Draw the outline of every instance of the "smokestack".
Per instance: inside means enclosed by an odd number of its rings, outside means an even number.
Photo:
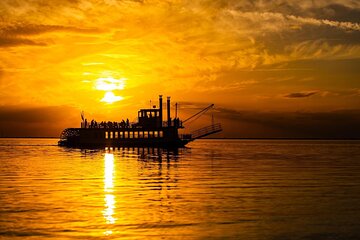
[[[167,97],[167,116],[168,126],[171,126],[170,110],[170,97]]]
[[[163,119],[162,112],[163,114],[162,107],[163,107],[162,104],[162,95],[159,95],[159,106],[160,114],[159,112],[160,122],[160,126],[162,126]]]

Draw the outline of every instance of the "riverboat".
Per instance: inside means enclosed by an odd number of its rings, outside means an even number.
[[[118,147],[153,147],[174,148],[183,147],[190,142],[203,137],[222,131],[221,123],[214,123],[187,134],[179,134],[179,129],[183,129],[185,122],[205,112],[214,106],[213,104],[204,109],[183,121],[176,116],[172,120],[170,110],[170,97],[167,97],[167,121],[163,121],[163,103],[162,94],[159,97],[159,107],[153,106],[153,108],[139,110],[138,115],[137,122],[129,123],[129,121],[115,122],[106,122],[99,123],[92,121],[88,123],[82,114],[81,128],[68,128],[62,131],[58,145],[62,146],[80,148]]]

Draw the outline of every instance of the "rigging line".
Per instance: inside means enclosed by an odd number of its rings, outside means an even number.
[[[204,116],[205,116],[206,112],[207,111],[203,112],[204,113],[200,114],[194,118],[188,121],[186,125],[188,126],[190,125],[201,117]],[[214,122],[214,116],[213,112],[214,108],[210,108],[209,116],[211,117],[211,123],[213,126]]]
[[[183,123],[184,123],[193,118],[196,116],[200,115],[198,114],[202,114],[204,113],[210,109],[215,105],[213,104],[209,105],[209,106],[205,108],[193,115],[183,121]]]
[[[190,125],[198,119],[204,115],[199,115],[197,116],[195,117],[197,118],[192,119],[185,124],[188,126]]]

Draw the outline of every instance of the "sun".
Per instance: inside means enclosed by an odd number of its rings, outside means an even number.
[[[106,77],[104,77],[98,78],[95,82],[95,89],[102,91],[106,91],[104,97],[99,101],[111,104],[115,102],[123,100],[123,98],[124,97],[115,95],[113,91],[116,90],[123,90],[125,86],[126,78],[121,78],[117,79],[110,76]]]
[[[95,88],[98,90],[108,91],[117,90],[123,90],[125,86],[125,84],[126,78],[121,78],[117,79],[112,77],[100,77],[102,78],[98,78],[95,83]]]
[[[123,97],[119,96],[117,96],[111,91],[107,91],[104,96],[101,100],[101,102],[105,102],[111,104],[115,102],[123,100]]]

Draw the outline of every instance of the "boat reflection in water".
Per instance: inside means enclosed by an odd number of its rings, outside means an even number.
[[[177,167],[177,162],[179,155],[179,149],[143,148],[105,148],[103,160],[104,162],[104,174],[103,178],[104,196],[104,205],[102,213],[106,226],[103,233],[105,235],[114,235],[118,236],[121,232],[126,235],[126,231],[119,231],[119,226],[128,226],[137,222],[139,228],[150,226],[152,221],[145,215],[143,211],[147,211],[150,216],[155,214],[149,208],[143,208],[143,194],[151,202],[158,202],[159,204],[156,214],[159,218],[155,221],[169,221],[166,216],[170,211],[172,198],[170,192],[174,186],[171,182],[176,184],[177,180],[173,178],[177,174],[170,174],[170,170],[171,166]],[[128,162],[129,159],[136,160],[132,158],[137,158],[137,169],[133,169],[134,165]],[[189,149],[181,149],[181,154],[185,151],[189,151]],[[90,151],[94,153],[98,155],[99,151]],[[166,166],[165,173],[162,166]],[[86,155],[89,151],[83,150]],[[136,190],[133,186],[137,186]]]
[[[116,220],[113,215],[114,215],[115,207],[115,195],[113,194],[115,169],[114,156],[112,153],[105,153],[104,160],[104,192],[105,208],[103,212],[103,214],[107,224],[114,224]],[[112,234],[112,230],[107,230],[104,234],[108,235]]]

